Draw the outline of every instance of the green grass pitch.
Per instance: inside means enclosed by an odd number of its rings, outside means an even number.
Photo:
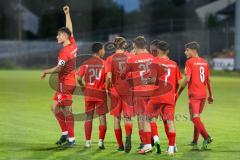
[[[234,76],[227,73],[219,76],[212,76],[213,88],[215,101],[213,105],[206,105],[202,119],[208,131],[215,140],[209,147],[209,151],[191,151],[191,149],[187,144],[192,140],[193,124],[185,117],[188,116],[188,102],[185,89],[183,96],[179,100],[177,104],[176,114],[177,142],[179,152],[174,155],[174,157],[169,157],[164,153],[160,155],[153,153],[146,155],[138,155],[136,152],[139,142],[137,125],[134,121],[133,138],[133,150],[128,154],[116,151],[116,142],[113,129],[113,118],[110,116],[107,117],[108,128],[105,143],[106,150],[99,151],[97,146],[98,138],[98,119],[94,119],[94,125],[92,138],[93,144],[91,149],[84,149],[84,139],[83,122],[75,122],[75,131],[77,143],[76,147],[64,150],[60,149],[56,149],[54,143],[59,138],[60,134],[58,125],[50,110],[52,102],[53,91],[48,84],[48,79],[41,81],[39,77],[41,71],[9,71],[1,70],[0,74],[0,160],[39,159],[44,159],[73,160],[77,159],[82,160],[87,159],[106,160],[110,159],[117,160],[135,159],[140,160],[172,159],[176,160],[180,159],[185,160],[189,159],[194,160],[219,160],[221,159],[234,160],[240,159],[240,78],[239,74]],[[75,113],[83,111],[84,105],[82,97],[75,96],[73,108]],[[166,149],[167,143],[162,122],[158,123],[162,149]],[[203,142],[201,137],[200,142]]]

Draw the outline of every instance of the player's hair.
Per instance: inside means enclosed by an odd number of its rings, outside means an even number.
[[[99,51],[99,50],[103,49],[103,44],[99,42],[96,42],[92,44],[92,52],[94,53],[98,53]]]
[[[185,45],[185,49],[190,48],[188,49],[196,50],[198,53],[200,49],[200,45],[195,41],[191,41],[193,42],[190,42],[186,44]]]
[[[168,51],[170,48],[168,43],[164,41],[157,40],[153,40],[151,43],[151,45],[155,46],[156,48],[161,50],[164,51]]]
[[[114,41],[114,46],[115,44],[116,49],[125,49],[127,44],[127,42],[125,38],[121,37],[116,37]]]
[[[134,41],[133,41],[136,47],[137,48],[141,49],[145,49],[147,47],[147,43],[146,39],[142,36],[139,36],[135,38]]]
[[[156,39],[154,40],[150,43],[150,45],[157,46],[160,41],[161,40]]]
[[[58,29],[58,32],[62,32],[67,34],[68,36],[69,37],[70,37],[72,33],[71,32],[67,27],[62,27]]]

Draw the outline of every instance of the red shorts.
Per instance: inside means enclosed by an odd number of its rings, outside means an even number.
[[[145,115],[147,115],[147,116],[152,118],[155,117],[161,116],[163,120],[174,120],[175,108],[175,106],[171,104],[157,103],[151,103],[151,100],[148,104],[148,107],[146,108]]]
[[[192,118],[193,114],[201,114],[204,108],[206,100],[205,98],[201,99],[189,99],[189,112]]]
[[[72,104],[72,95],[76,87],[77,86],[71,85],[65,85],[61,83],[58,84],[58,89],[54,96],[53,100],[56,101],[56,106],[58,107],[62,107],[71,106]]]
[[[121,116],[122,113],[124,117],[130,117],[134,116],[134,112],[133,107],[131,104],[132,98],[131,96],[119,96],[117,92],[114,88],[112,88],[110,94],[111,104],[110,111],[110,115],[112,115],[116,117]]]
[[[108,112],[107,103],[107,98],[101,101],[89,101],[85,99],[85,113],[88,114],[92,114],[96,113],[98,115],[103,115],[107,113]]]
[[[134,114],[139,115],[145,115],[145,113],[148,103],[148,98],[135,98],[134,113]]]

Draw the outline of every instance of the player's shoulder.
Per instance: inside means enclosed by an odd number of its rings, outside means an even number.
[[[196,64],[208,64],[207,60],[201,57],[196,57],[198,58],[193,58],[193,63]]]
[[[72,50],[72,47],[70,45],[66,45],[68,46],[65,46],[62,48],[61,49],[59,52],[59,54],[70,54]]]
[[[144,53],[139,54],[139,58],[147,59],[151,59],[154,60],[154,56],[148,52],[144,52]]]
[[[195,58],[190,58],[186,60],[185,65],[194,65],[192,64],[196,62],[197,61],[199,61]]]
[[[174,64],[172,65],[178,66],[177,62],[173,60],[169,59],[169,61],[168,59],[169,63]]]
[[[106,59],[105,61],[107,62],[111,60],[113,56],[114,55],[109,55]]]
[[[200,58],[202,62],[208,63],[208,62],[205,58],[199,57]]]

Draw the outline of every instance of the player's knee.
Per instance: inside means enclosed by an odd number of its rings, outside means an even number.
[[[193,114],[192,117],[192,119],[198,117],[200,117],[200,115],[198,114]]]
[[[51,108],[51,110],[54,114],[58,114],[56,113],[60,112],[60,108],[55,105],[54,104]]]
[[[131,117],[124,117],[125,123],[127,123],[131,122]]]
[[[143,116],[139,115],[137,118],[138,122],[142,122],[144,118]]]
[[[72,110],[71,107],[62,107],[61,109],[65,116],[71,115],[72,114]]]
[[[174,121],[170,120],[168,121],[167,122],[169,130],[169,132],[175,132],[175,130]]]
[[[88,121],[93,120],[93,114],[87,114],[86,117],[87,122]]]
[[[106,115],[100,115],[99,117],[100,123],[101,125],[105,125],[106,123]]]
[[[151,121],[152,122],[156,122],[156,118],[152,118]]]
[[[114,118],[115,122],[120,122],[121,120],[121,116],[115,116]]]

